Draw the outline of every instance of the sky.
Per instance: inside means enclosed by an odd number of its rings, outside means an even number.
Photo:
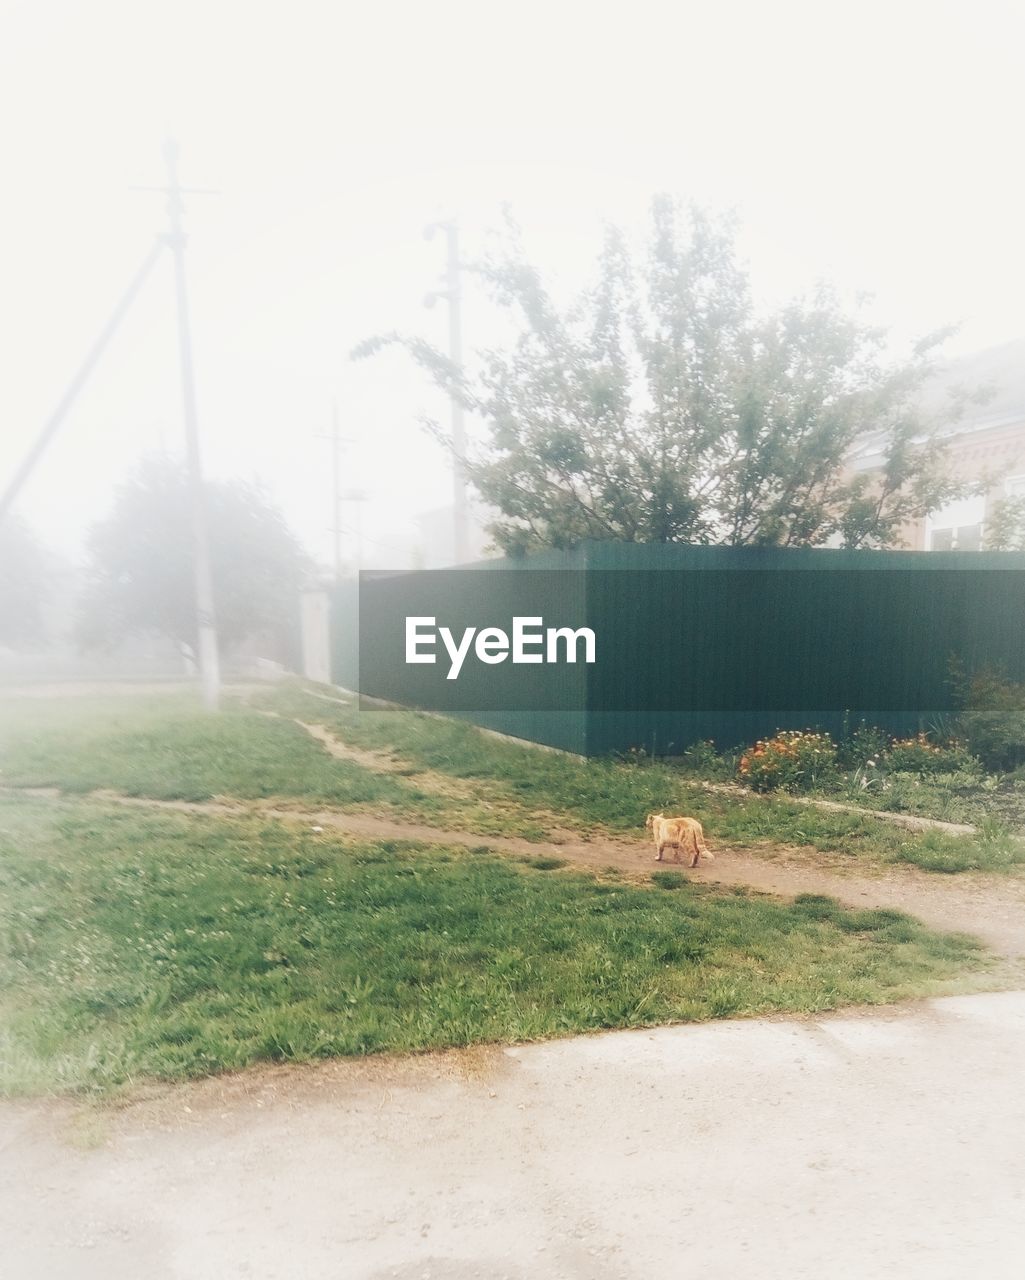
[[[444,267],[442,242],[423,238],[425,224],[455,216],[470,258],[510,204],[532,257],[561,298],[585,284],[607,220],[639,235],[656,191],[740,216],[739,244],[758,298],[767,306],[831,280],[851,307],[866,293],[865,317],[892,328],[897,344],[948,323],[960,324],[951,355],[1025,337],[1020,64],[1025,10],[1015,3],[670,2],[310,3],[5,0],[0,6],[0,94],[5,234],[0,239],[0,337],[0,484],[14,471],[165,221],[162,194],[132,189],[163,183],[162,139],[178,138],[182,183],[218,192],[187,197],[188,270],[204,472],[260,482],[313,556],[327,565],[332,553],[330,418],[336,404],[344,435],[343,486],[366,490],[361,519],[365,565],[407,568],[418,540],[416,515],[447,503],[452,488],[445,455],[418,425],[424,415],[445,419],[445,401],[398,350],[353,363],[351,347],[372,334],[399,329],[445,346],[445,309],[422,306]],[[50,547],[80,561],[87,528],[108,513],[116,487],[147,452],[184,450],[170,259],[160,263],[20,499],[19,510]],[[502,333],[492,304],[467,283],[464,338],[470,356]],[[354,505],[343,505],[342,523],[354,527]]]

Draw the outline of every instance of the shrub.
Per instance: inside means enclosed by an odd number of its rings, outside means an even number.
[[[703,776],[715,776],[723,772],[724,763],[712,740],[703,740],[692,744],[685,749],[680,761],[683,768],[689,772],[693,772]]]
[[[959,726],[971,751],[981,759],[986,768],[1003,772],[1013,770],[1025,763],[1025,685],[1013,682],[994,670],[984,670],[975,674],[967,684]]]
[[[850,735],[845,737],[838,747],[838,763],[842,769],[864,769],[870,761],[878,762],[887,750],[889,739],[885,731],[875,726],[862,722]]]
[[[836,746],[828,734],[810,731],[778,731],[773,738],[758,742],[741,756],[738,766],[738,776],[755,790],[764,791],[775,789],[796,790],[808,790],[828,780],[836,771],[837,755]]]
[[[942,743],[933,742],[926,733],[920,733],[914,737],[894,740],[886,753],[887,764],[892,771],[922,774],[951,773],[970,768],[972,761],[970,754],[963,743],[955,739]]]

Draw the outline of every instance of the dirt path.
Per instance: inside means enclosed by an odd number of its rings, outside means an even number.
[[[323,724],[307,722],[295,717],[285,717],[274,711],[260,710],[259,714],[290,720],[308,733],[334,758],[353,761],[373,770],[416,777],[417,784],[440,794],[472,799],[476,793],[473,783],[425,768],[412,768],[409,761],[396,754],[360,748],[345,742]],[[853,804],[816,797],[789,795],[787,801],[828,811],[851,813],[873,818],[916,832],[935,830],[957,835],[973,835],[978,829],[972,825],[890,811],[869,809]],[[704,780],[697,783],[702,789],[711,793],[739,797],[750,797],[756,795],[750,788],[728,782],[720,783]]]
[[[769,846],[763,853],[717,848],[715,861],[682,872],[696,882],[743,887],[787,897],[808,893],[828,895],[853,908],[884,907],[904,911],[937,929],[973,933],[1000,955],[1011,958],[1025,957],[1025,879],[1008,875],[997,876],[966,872],[950,877],[899,865],[867,873],[864,869],[828,868],[810,864],[806,853]],[[446,843],[470,848],[487,847],[522,857],[556,857],[572,865],[600,872],[611,869],[646,882],[657,865],[649,842],[609,837],[587,840],[572,832],[557,832],[555,841],[543,842],[441,829],[374,815],[323,809],[301,812],[261,804],[259,811],[265,817],[295,821],[371,838],[406,839],[431,844]]]
[[[15,1280],[556,1280],[675,1280],[682,1276],[755,1280],[939,1280],[966,1275],[1018,1280],[1025,1232],[1025,1110],[1019,1068],[1025,1053],[1025,994],[1005,993],[927,1000],[904,1007],[793,1019],[755,1019],[591,1035],[534,1045],[252,1070],[168,1089],[117,1110],[51,1100],[0,1103],[0,1225],[4,1274]]]
[[[945,876],[898,864],[885,868],[845,865],[841,858],[816,853],[814,864],[805,850],[769,845],[757,851],[715,847],[715,861],[692,869],[679,867],[683,874],[696,882],[741,887],[786,897],[807,893],[828,895],[854,908],[881,907],[907,912],[935,929],[973,933],[1002,958],[1025,960],[1025,878],[1014,874],[990,875],[968,872]],[[611,870],[646,883],[657,866],[648,841],[607,836],[588,840],[573,832],[557,831],[548,843],[442,828],[366,813],[324,808],[288,807],[268,801],[163,801],[98,791],[83,799],[125,806],[236,818],[255,816],[353,836],[492,849],[523,858],[552,857],[599,873]],[[19,789],[36,797],[72,799],[51,788]],[[664,868],[677,869],[671,861]]]
[[[419,789],[451,799],[470,801],[478,799],[479,789],[471,780],[458,778],[433,770],[414,766],[394,753],[355,746],[340,739],[322,724],[306,721],[270,710],[257,709],[257,713],[268,718],[279,719],[293,723],[305,731],[334,759],[355,763],[373,772],[390,774],[411,779]]]
[[[762,855],[725,850],[722,858],[686,872],[694,880],[743,887],[784,896],[811,893],[829,895],[852,907],[885,907],[907,912],[942,930],[971,932],[1004,957],[1025,958],[1025,879],[964,873],[948,878],[901,865],[870,873],[845,867],[842,858],[823,868],[823,855],[817,855],[816,864],[776,846]],[[484,837],[401,823],[409,838],[476,846],[484,844],[523,856],[557,856],[568,862],[600,871],[611,868],[647,880],[653,867],[645,864],[646,846],[637,841],[607,837],[588,842],[572,831],[556,832],[555,843],[544,845],[508,837]],[[354,759],[368,767],[393,772],[408,767],[394,756],[355,748],[343,742],[324,725],[293,720],[336,758]],[[900,814],[862,810],[852,805],[806,797],[807,804],[837,811],[865,813],[917,831],[933,829],[962,834],[974,833],[972,826]],[[460,794],[452,788],[466,783],[425,769],[416,773],[418,784],[448,795]],[[391,838],[399,834],[397,827],[370,829],[389,820],[358,818],[360,833]],[[707,790],[732,794],[751,794],[732,784],[704,783]],[[338,825],[329,815],[321,815],[317,825]]]

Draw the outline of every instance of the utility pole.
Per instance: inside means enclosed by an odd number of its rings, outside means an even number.
[[[331,418],[332,426],[330,435],[318,435],[317,438],[331,441],[332,471],[332,520],[329,528],[333,538],[333,574],[336,582],[341,579],[342,566],[341,547],[341,537],[343,530],[340,520],[340,505],[345,496],[341,488],[341,454],[343,445],[350,445],[354,443],[352,436],[341,436],[337,402],[332,400],[332,411]]]
[[[180,361],[191,501],[199,664],[204,704],[209,711],[218,709],[220,686],[219,665],[205,505],[202,484],[194,379],[184,259],[186,239],[182,225],[182,190],[177,179],[177,144],[169,139],[163,147],[169,183],[162,190],[166,196],[170,229],[156,241],[92,347],[4,493],[0,497],[0,521],[6,515],[55,434],[130,307],[165,245],[170,249],[174,261]],[[149,187],[139,187],[135,190],[154,190]]]
[[[219,662],[205,500],[203,489],[184,254],[186,243],[182,222],[182,193],[177,174],[178,147],[176,142],[170,139],[164,143],[164,155],[167,169],[167,208],[170,228],[164,239],[173,256],[176,293],[180,365],[186,437],[192,525],[198,653],[204,707],[211,711],[218,710],[220,690]]]
[[[436,230],[442,230],[446,233],[447,253],[445,288],[429,293],[424,303],[430,308],[440,296],[447,301],[449,310],[449,355],[452,363],[461,374],[463,366],[461,310],[462,306],[461,283],[461,266],[457,223],[453,219],[432,224],[425,229],[425,237],[432,240]],[[453,549],[456,563],[463,563],[469,556],[467,488],[465,468],[466,438],[463,405],[457,393],[453,392],[451,399],[452,447],[453,455]]]
[[[354,487],[342,491],[340,495],[341,500],[354,504],[353,511],[353,524],[350,530],[354,540],[354,567],[357,578],[362,568],[363,558],[363,540],[361,508],[363,504],[369,500],[369,494],[365,489]]]
[[[79,369],[69,384],[57,406],[43,427],[0,499],[0,524],[4,519],[47,448],[124,318],[162,251],[162,245],[159,238],[154,244],[97,338]]]
[[[337,404],[332,402],[332,519],[333,541],[333,569],[335,581],[339,581],[341,576],[341,531],[339,517],[340,487],[340,442]]]

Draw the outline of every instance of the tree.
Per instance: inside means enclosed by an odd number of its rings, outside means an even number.
[[[23,649],[35,646],[43,641],[45,632],[44,605],[50,593],[50,567],[47,555],[30,529],[22,521],[9,517],[0,527],[0,647]]]
[[[985,524],[984,544],[986,550],[1017,551],[1025,551],[1025,497],[1000,498],[994,503]]]
[[[90,571],[79,620],[79,638],[84,647],[111,647],[127,636],[148,632],[165,635],[190,654],[197,650],[191,516],[187,476],[183,468],[161,459],[148,461],[118,491],[110,517],[92,528],[88,540]],[[309,569],[307,558],[281,516],[259,489],[239,482],[207,482],[205,487],[212,572],[220,642],[227,650],[250,637],[259,637],[281,649],[296,610],[296,596]]]
[[[368,340],[353,353],[363,356],[390,342],[401,342],[443,388],[485,419],[489,435],[482,449],[467,461],[467,474],[483,499],[502,513],[491,529],[500,548],[512,553],[543,547],[569,547],[585,538],[737,545],[807,546],[839,541],[846,547],[895,545],[904,524],[968,490],[948,473],[936,434],[943,422],[927,421],[916,402],[943,334],[924,339],[902,363],[886,362],[886,335],[846,315],[828,289],[766,315],[758,314],[735,249],[733,223],[692,210],[687,229],[674,201],[661,196],[653,203],[650,239],[643,262],[636,268],[620,231],[608,229],[595,284],[571,309],[561,314],[524,254],[514,227],[506,250],[477,266],[498,303],[514,314],[521,332],[511,349],[488,351],[476,376],[466,376],[425,343],[392,335]],[[854,473],[846,461],[852,446],[867,431],[886,433],[884,464],[872,473]],[[952,400],[948,422],[964,407]]]

